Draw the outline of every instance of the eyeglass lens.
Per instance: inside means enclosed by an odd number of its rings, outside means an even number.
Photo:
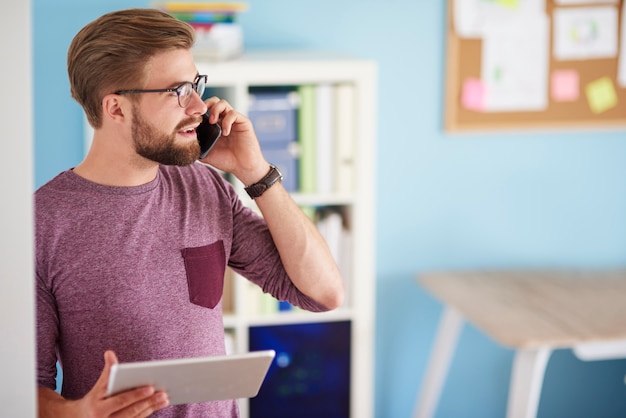
[[[195,90],[200,97],[202,98],[206,85],[206,77],[200,76],[195,83],[188,82],[181,85],[177,91],[178,93],[179,105],[182,107],[186,107],[190,102],[193,90]]]
[[[202,75],[198,77],[198,79],[195,84],[195,89],[199,96],[202,98],[204,92],[206,87],[207,76],[206,75]]]

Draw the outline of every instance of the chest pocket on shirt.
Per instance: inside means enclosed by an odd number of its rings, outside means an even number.
[[[181,250],[184,261],[187,279],[190,300],[193,304],[212,309],[216,306],[222,297],[225,269],[225,252],[222,240],[205,246],[197,247],[185,248]]]

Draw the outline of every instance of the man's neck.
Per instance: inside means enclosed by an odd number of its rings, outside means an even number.
[[[156,178],[159,164],[127,150],[123,150],[123,146],[115,147],[108,143],[94,137],[90,150],[83,161],[75,167],[73,171],[80,176],[95,183],[110,186],[126,187],[142,185],[148,183]]]

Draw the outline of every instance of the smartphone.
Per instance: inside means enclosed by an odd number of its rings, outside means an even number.
[[[215,124],[209,123],[209,114],[208,112],[203,115],[203,121],[198,127],[196,131],[198,141],[200,145],[201,151],[199,159],[205,158],[216,142],[221,135],[222,130],[219,124]]]

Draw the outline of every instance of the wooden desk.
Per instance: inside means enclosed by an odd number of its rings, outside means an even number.
[[[516,350],[510,385],[507,412],[507,418],[532,418],[536,415],[545,369],[552,350],[560,348],[571,348],[581,360],[594,360],[626,357],[626,271],[478,271],[474,272],[450,272],[422,274],[418,278],[419,283],[443,303],[445,307],[415,410],[415,418],[428,418],[433,417],[464,320],[469,321],[500,344]]]

